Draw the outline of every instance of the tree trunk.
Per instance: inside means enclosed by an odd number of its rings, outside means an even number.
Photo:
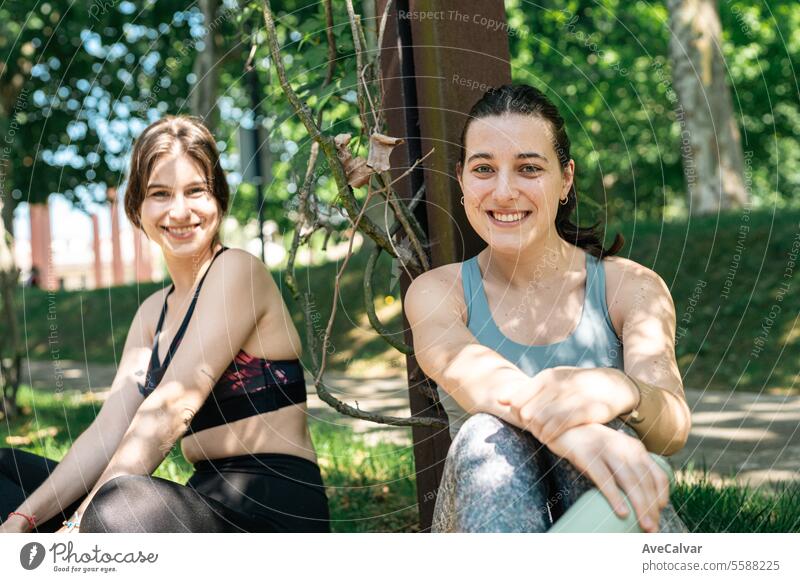
[[[13,230],[6,225],[12,224],[13,206],[5,190],[10,189],[10,179],[10,161],[5,167],[0,166],[0,172],[8,172],[2,176],[5,180],[0,181],[0,214],[3,218],[0,222],[0,313],[2,317],[0,321],[3,330],[0,334],[0,410],[8,419],[17,415],[16,400],[20,379],[22,351],[20,343],[14,296],[20,272],[15,263],[13,252]]]
[[[743,179],[744,160],[740,135],[733,112],[731,93],[726,81],[724,60],[721,51],[721,25],[716,0],[668,0],[669,22],[672,32],[669,47],[673,82],[678,100],[676,110],[681,129],[681,149],[690,211],[694,214],[714,213],[722,209],[740,207],[749,203],[749,195]]]
[[[422,14],[433,3],[422,0],[401,0],[392,4],[381,53],[381,67],[385,85],[383,106],[389,135],[404,137],[406,141],[392,151],[392,175],[398,181],[394,188],[401,198],[409,201],[424,184],[425,197],[414,212],[430,243],[431,267],[465,260],[477,254],[486,245],[471,227],[460,203],[461,190],[452,173],[459,156],[457,145],[467,112],[484,91],[479,86],[499,86],[511,82],[508,36],[504,31],[505,15],[503,3],[480,0],[461,0],[458,4],[459,18],[417,20],[404,17],[400,13]],[[417,491],[421,531],[430,531],[437,494],[450,441],[447,429],[416,426],[411,429],[414,445]],[[426,388],[435,388],[435,383],[427,378],[412,354],[407,357],[410,408],[413,416],[446,416],[439,403],[430,396]],[[402,179],[398,174],[433,149],[423,166]],[[402,299],[412,281],[403,271],[400,279]],[[458,77],[477,82],[471,90],[453,82]],[[405,342],[412,346],[413,339],[404,313]],[[377,0],[376,14],[383,15],[387,0]],[[479,25],[479,17],[498,24],[497,28]]]
[[[200,0],[199,5],[204,16],[204,25],[203,50],[197,51],[194,64],[193,71],[197,79],[190,96],[190,107],[193,114],[203,119],[206,125],[213,135],[218,123],[219,113],[216,105],[219,71],[216,66],[217,54],[215,39],[218,24],[216,20],[219,6],[219,0]]]

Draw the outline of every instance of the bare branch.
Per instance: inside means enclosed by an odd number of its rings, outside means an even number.
[[[331,2],[331,0],[324,0],[324,7],[326,22],[326,33],[328,48],[328,67],[326,76],[324,81],[323,86],[327,86],[331,83],[335,71],[336,61],[338,57],[333,30],[334,28],[333,12]]]
[[[362,86],[363,72],[363,50],[361,28],[359,22],[360,20],[354,11],[352,0],[346,0],[346,4],[348,13],[353,40],[356,59],[357,81],[356,79],[359,108],[359,115],[362,126],[362,135],[368,135],[372,132],[366,116],[365,112],[367,100]]]
[[[265,22],[266,34],[271,56],[277,72],[280,84],[290,103],[313,140],[319,143],[327,160],[343,205],[351,219],[360,213],[359,204],[347,182],[344,168],[338,159],[335,146],[331,137],[323,135],[318,125],[314,121],[308,106],[300,100],[288,81],[279,48],[275,26],[274,18],[269,0],[263,0],[263,14]],[[367,217],[363,217],[361,221],[363,231],[392,256],[394,255],[387,233]]]
[[[322,109],[316,121],[307,104],[300,100],[288,80],[280,52],[274,17],[269,0],[263,0],[263,14],[271,59],[275,66],[279,83],[292,108],[305,127],[313,142],[302,187],[299,192],[298,211],[300,217],[293,238],[287,271],[292,272],[299,246],[306,243],[317,230],[326,229],[326,244],[334,229],[323,217],[316,205],[314,170],[321,150],[338,190],[337,198],[351,223],[354,231],[360,231],[374,240],[377,245],[368,262],[364,283],[368,317],[374,328],[392,345],[405,354],[412,354],[412,348],[392,338],[375,313],[372,286],[374,266],[381,251],[385,251],[398,262],[412,278],[429,268],[425,245],[426,237],[412,212],[425,191],[422,187],[407,204],[396,195],[392,186],[418,167],[432,151],[424,156],[393,181],[385,168],[387,160],[373,155],[377,182],[380,187],[375,190],[369,183],[365,200],[360,204],[348,182],[349,173],[335,139],[322,132]],[[341,281],[353,252],[355,237],[350,237],[347,253],[336,275],[331,313],[320,342],[313,325],[311,293],[299,293],[291,272],[286,278],[293,293],[302,303],[312,363],[315,388],[320,399],[339,412],[359,419],[395,426],[416,426],[447,427],[446,420],[437,416],[403,418],[367,412],[342,402],[332,395],[323,381],[335,318],[341,292]],[[381,83],[378,60],[391,2],[387,3],[381,22],[378,45],[372,67],[364,65],[364,43],[359,16],[355,14],[352,0],[346,0],[355,49],[359,114],[363,132],[370,135],[380,130],[383,116],[375,111],[382,101],[382,86],[375,100],[369,89],[376,80]],[[383,229],[364,214],[373,196],[380,193],[386,199],[398,221],[390,228]],[[336,61],[331,0],[323,0],[328,30],[329,66],[325,84],[331,83],[335,71],[331,63]],[[435,399],[435,391],[426,385],[412,387]],[[402,227],[404,236],[400,245],[394,240]],[[371,128],[367,120],[370,111],[376,125]]]
[[[409,355],[413,353],[413,348],[404,342],[397,339],[394,336],[381,322],[376,313],[374,303],[374,295],[372,283],[374,268],[381,251],[380,247],[375,246],[372,251],[368,259],[364,275],[364,291],[365,307],[369,321],[374,329],[380,334],[383,339],[393,347],[405,355]]]

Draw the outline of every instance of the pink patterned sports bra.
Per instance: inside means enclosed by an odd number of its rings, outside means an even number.
[[[186,434],[195,433],[205,429],[306,401],[306,385],[300,360],[270,360],[254,357],[241,350],[222,374],[203,405],[193,418]],[[210,266],[199,282],[180,327],[167,352],[164,362],[160,364],[158,354],[158,339],[167,311],[167,298],[174,290],[173,284],[167,294],[156,329],[153,349],[144,384],[139,383],[139,391],[146,397],[157,388],[183,337],[195,308],[202,285],[215,260],[228,247],[223,247],[215,255]]]

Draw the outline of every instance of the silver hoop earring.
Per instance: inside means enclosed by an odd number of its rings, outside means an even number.
[[[460,200],[460,203],[463,207],[464,203],[464,196],[462,196]]]
[[[567,204],[569,199],[569,197],[568,197],[564,199],[561,199],[559,204],[563,206]]]

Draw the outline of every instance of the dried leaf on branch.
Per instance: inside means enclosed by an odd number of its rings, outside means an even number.
[[[351,134],[347,133],[338,134],[334,139],[338,157],[345,169],[349,186],[356,188],[366,185],[373,173],[379,173],[387,171],[391,168],[390,157],[393,148],[405,142],[402,138],[393,137],[375,132],[370,137],[369,155],[366,160],[362,157],[354,157],[348,146],[351,139]]]
[[[370,147],[367,162],[367,166],[376,172],[383,172],[387,171],[391,168],[390,157],[392,150],[398,145],[404,143],[404,139],[389,136],[375,132],[370,137]]]

